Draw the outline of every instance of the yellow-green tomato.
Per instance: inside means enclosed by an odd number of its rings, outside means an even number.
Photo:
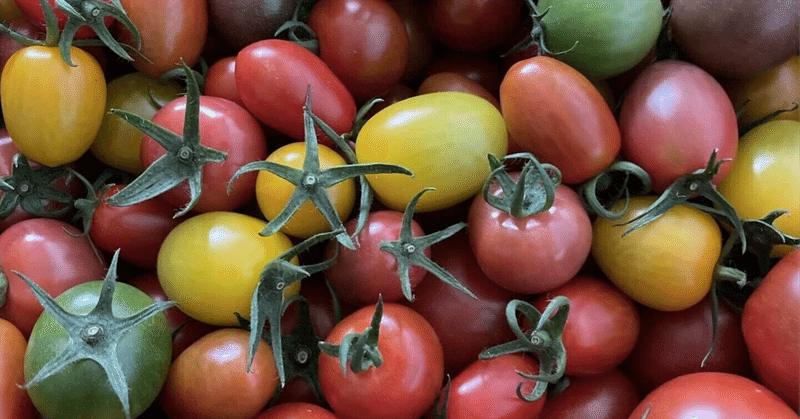
[[[356,153],[359,163],[389,163],[404,167],[413,172],[414,177],[398,174],[367,175],[376,196],[383,204],[392,209],[402,211],[414,195],[426,187],[433,187],[437,189],[422,196],[416,208],[418,212],[434,211],[450,207],[472,197],[481,190],[483,184],[490,172],[487,155],[491,153],[502,158],[508,150],[508,138],[505,123],[499,111],[489,102],[475,95],[459,92],[438,92],[417,96],[397,102],[380,111],[367,121],[359,133],[356,143]]]
[[[155,104],[163,105],[175,98],[182,92],[178,84],[153,78],[137,72],[126,74],[115,79],[108,83],[107,88],[106,112],[98,133],[90,149],[93,155],[102,162],[115,168],[133,173],[141,173],[144,169],[140,161],[140,146],[142,138],[142,132],[119,117],[107,112],[113,108],[128,111],[150,120],[158,109]]]
[[[101,67],[91,55],[76,47],[71,47],[71,56],[75,67],[68,66],[61,58],[58,47],[32,46],[18,50],[10,57],[0,76],[0,97],[3,115],[10,137],[19,150],[27,157],[48,166],[57,166],[75,161],[88,150],[98,131],[105,112],[106,92],[106,81]]]
[[[265,221],[247,215],[231,212],[208,212],[189,218],[174,228],[163,242],[158,255],[157,272],[160,283],[169,299],[178,302],[180,309],[191,317],[206,323],[223,326],[236,326],[238,322],[234,312],[245,318],[249,318],[252,294],[258,282],[260,273],[266,264],[293,246],[287,236],[279,232],[264,238],[258,234],[266,225]],[[296,294],[299,289],[299,282],[287,287],[286,296]]]

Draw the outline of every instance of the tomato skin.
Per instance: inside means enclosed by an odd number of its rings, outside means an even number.
[[[42,7],[38,0],[13,0],[19,8],[19,10],[23,13],[30,19],[41,27],[45,27],[45,19]],[[55,14],[59,25],[59,29],[63,30],[67,19],[67,15],[55,6],[55,0],[47,0],[47,2]],[[86,25],[75,32],[74,38],[79,39],[92,38],[96,37],[95,31]],[[105,25],[109,26],[114,19],[107,16],[104,20]]]
[[[533,381],[524,379],[517,372],[529,374],[539,374],[539,366],[532,358],[518,354],[509,354],[486,360],[477,360],[452,379],[450,387],[450,395],[448,401],[447,419],[464,419],[480,417],[486,419],[538,419],[545,403],[546,395],[533,402],[526,402],[517,396],[517,385],[524,380],[521,390],[523,394],[529,394],[533,387]]]
[[[553,58],[538,56],[517,62],[508,70],[500,86],[500,102],[513,150],[532,152],[541,162],[554,164],[561,170],[564,182],[570,184],[583,182],[602,172],[614,161],[620,149],[620,134],[615,118],[602,96],[590,81],[576,70]]]
[[[555,200],[551,208],[541,213],[518,219],[503,211],[489,205],[480,194],[475,196],[469,211],[468,224],[470,244],[482,271],[494,282],[504,288],[524,294],[534,294],[548,291],[565,283],[575,276],[588,257],[591,249],[592,235],[591,222],[578,195],[570,188],[563,184],[556,187]],[[501,187],[495,183],[490,189],[490,193],[497,195],[502,193]]]
[[[15,144],[26,157],[48,166],[57,166],[75,161],[88,150],[98,131],[103,118],[106,96],[106,83],[102,69],[91,55],[75,47],[71,47],[72,60],[76,67],[69,67],[61,58],[57,47],[32,46],[21,49],[10,57],[0,77],[0,99],[7,129]],[[42,78],[43,73],[49,76]]]
[[[466,200],[478,193],[491,170],[486,157],[489,152],[501,157],[506,154],[508,144],[505,126],[501,114],[487,101],[474,95],[461,92],[439,92],[409,98],[391,105],[377,113],[364,124],[357,138],[355,152],[359,163],[386,163],[399,165],[408,169],[413,173],[413,177],[400,174],[383,174],[366,176],[374,190],[376,198],[390,209],[402,212],[413,196],[426,187],[433,187],[437,189],[423,195],[418,202],[416,212],[427,212],[448,208]]]
[[[310,85],[312,111],[339,134],[349,132],[352,127],[356,112],[356,107],[353,98],[345,86],[319,57],[297,44],[287,41],[275,39],[257,41],[242,49],[237,55],[235,75],[238,91],[247,109],[263,123],[298,141],[304,140],[303,110],[307,91]],[[327,138],[318,131],[318,139]]]
[[[569,377],[569,384],[564,391],[547,399],[540,417],[550,419],[626,419],[639,403],[641,398],[637,389],[628,377],[618,369],[613,369],[605,373],[582,377]]]
[[[483,52],[499,47],[513,32],[519,24],[522,15],[520,11],[523,2],[516,0],[496,0],[486,1],[464,0],[434,0],[429,2],[426,9],[429,27],[436,39],[453,50],[469,52]]]
[[[345,419],[369,418],[380,419],[416,419],[423,415],[433,404],[444,378],[442,349],[435,332],[423,317],[409,308],[395,303],[385,303],[379,333],[378,347],[384,362],[379,368],[371,367],[358,375],[349,370],[345,376],[340,367],[338,359],[321,352],[319,360],[319,381],[323,394],[338,418]],[[360,333],[369,326],[375,307],[370,305],[356,311],[339,322],[327,337],[326,342],[339,344],[344,336],[351,333]]]
[[[308,403],[280,403],[260,413],[255,419],[338,419],[333,413],[321,407]]]
[[[754,369],[759,381],[784,399],[794,410],[798,410],[800,389],[798,373],[800,369],[800,338],[798,334],[800,327],[800,249],[796,249],[781,259],[770,271],[746,302],[742,316],[742,328]]]
[[[77,237],[81,232],[65,222],[51,219],[35,218],[17,223],[5,230],[0,236],[0,266],[9,283],[6,303],[0,309],[0,317],[10,321],[28,338],[43,308],[28,287],[13,271],[17,271],[29,277],[51,295],[57,295],[78,284],[103,278],[105,274],[105,262],[87,237]]]
[[[407,62],[403,77],[403,81],[410,84],[416,83],[423,72],[432,59],[434,52],[434,42],[433,37],[426,23],[426,18],[424,10],[425,4],[412,1],[397,0],[389,2],[391,6],[400,16],[403,21],[408,35],[409,45],[409,50]]]
[[[448,72],[443,72],[430,75],[422,81],[418,89],[417,94],[424,94],[445,91],[460,91],[477,95],[488,101],[500,111],[500,106],[499,101],[481,85],[465,76],[458,73]]]
[[[603,273],[618,287],[638,303],[661,311],[676,311],[688,308],[700,301],[709,291],[716,262],[721,250],[721,232],[715,220],[709,215],[695,208],[681,205],[674,207],[655,220],[624,236],[623,234],[629,226],[616,224],[625,223],[643,212],[657,197],[653,196],[631,197],[627,212],[618,220],[613,221],[599,217],[594,221],[593,230],[592,255]],[[613,212],[623,209],[624,202],[619,201],[612,208]]]
[[[160,404],[170,419],[251,419],[264,407],[277,390],[279,382],[271,348],[264,342],[260,342],[254,356],[251,372],[247,373],[247,364],[249,332],[242,329],[225,328],[210,333],[201,338],[184,350],[172,364],[160,397]]]
[[[683,61],[663,60],[650,65],[636,78],[628,89],[620,111],[620,130],[622,134],[622,154],[628,160],[642,167],[651,177],[654,191],[661,192],[677,179],[691,172],[704,168],[713,150],[717,148],[717,159],[735,159],[738,140],[738,133],[735,111],[725,91],[713,77],[695,65]],[[717,185],[731,170],[731,162],[722,165],[712,182]]]
[[[20,331],[10,322],[0,317],[0,348],[2,348],[2,357],[0,357],[0,418],[7,419],[31,419],[35,417],[36,411],[26,390],[20,387],[25,382],[23,362],[27,341]]]
[[[747,126],[777,110],[792,108],[794,102],[800,102],[800,56],[794,55],[782,63],[774,67],[746,79],[736,79],[725,82],[723,84],[737,112],[739,127]],[[792,111],[780,113],[773,119],[780,120],[792,120],[797,121],[800,117],[800,107]]]
[[[678,377],[664,384],[646,396],[631,414],[629,419],[642,419],[648,410],[647,419],[685,419],[701,417],[710,417],[722,419],[790,419],[799,417],[779,397],[762,385],[743,377],[731,374],[714,372],[701,372]]]
[[[245,108],[245,105],[238,93],[235,76],[235,72],[236,56],[231,56],[222,58],[209,67],[206,77],[204,94],[210,96],[218,97],[230,100]]]

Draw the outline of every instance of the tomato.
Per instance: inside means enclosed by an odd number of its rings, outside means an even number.
[[[567,297],[570,303],[570,311],[562,336],[563,344],[568,355],[565,374],[571,376],[586,376],[605,373],[619,365],[632,351],[639,335],[640,321],[637,308],[631,299],[612,284],[596,277],[579,275],[559,287],[539,296],[533,303],[542,312],[551,299],[559,295]]]
[[[252,419],[267,403],[276,392],[279,382],[271,348],[264,342],[260,342],[255,354],[251,370],[247,373],[247,361],[249,332],[242,329],[225,328],[210,333],[201,338],[184,350],[172,364],[160,397],[160,404],[170,419]]]
[[[310,85],[311,101],[311,110],[338,134],[349,132],[354,122],[356,111],[355,102],[345,86],[319,57],[297,44],[287,41],[275,39],[257,41],[242,49],[237,55],[235,74],[238,91],[248,110],[265,124],[298,141],[304,140],[303,107]],[[328,138],[320,133],[319,138]]]
[[[236,84],[235,73],[236,56],[222,58],[209,67],[206,76],[204,93],[209,96],[224,98],[232,101],[243,107],[246,107],[239,94]]]
[[[548,419],[627,419],[630,414],[636,407],[641,400],[638,390],[627,376],[616,368],[601,374],[583,377],[568,377],[569,383],[565,390],[547,399],[540,417]]]
[[[615,118],[602,96],[590,81],[576,70],[553,58],[538,56],[515,63],[507,72],[500,87],[500,102],[512,149],[533,153],[541,162],[554,164],[561,170],[564,182],[569,184],[583,182],[597,175],[607,168],[616,158],[620,148],[620,135]]]
[[[0,267],[9,284],[6,302],[0,309],[0,317],[12,322],[25,336],[29,336],[37,319],[43,311],[38,301],[23,281],[11,272],[18,271],[29,277],[51,295],[57,295],[78,284],[103,278],[105,271],[105,262],[87,237],[79,237],[80,231],[65,222],[51,219],[36,218],[19,222],[5,230],[0,236]]]
[[[458,73],[448,72],[432,74],[424,79],[420,85],[417,92],[420,95],[429,93],[445,91],[459,91],[474,94],[481,97],[494,105],[500,111],[500,106],[499,101],[481,85],[465,76]]]
[[[502,116],[489,102],[474,95],[458,92],[442,92],[417,96],[398,102],[377,113],[364,124],[357,138],[355,151],[359,163],[386,163],[399,165],[408,169],[413,173],[413,177],[395,174],[366,175],[370,184],[374,189],[376,198],[392,210],[402,211],[414,195],[426,187],[433,187],[437,189],[422,196],[416,208],[416,212],[427,212],[447,208],[471,198],[479,191],[490,171],[486,158],[488,152],[503,157],[507,150],[507,136]]]
[[[645,397],[630,416],[629,419],[664,419],[708,417],[723,419],[767,419],[787,419],[799,417],[781,399],[762,385],[741,376],[723,373],[704,372],[680,376],[664,384]]]
[[[316,34],[319,44],[319,56],[347,88],[358,103],[379,95],[401,80],[408,62],[409,46],[409,37],[402,18],[389,4],[386,0],[321,0],[315,3],[308,18],[308,25]]]
[[[800,329],[800,248],[782,258],[770,271],[746,302],[742,316],[742,328],[754,369],[760,382],[780,396],[794,409],[798,409],[800,389],[798,373],[800,369],[800,337],[798,333]]]
[[[432,406],[444,378],[442,349],[435,332],[423,317],[407,307],[392,302],[383,305],[383,314],[380,324],[377,348],[384,363],[378,367],[370,366],[366,371],[355,373],[348,370],[345,374],[340,367],[339,360],[324,353],[319,354],[319,380],[323,395],[338,418],[345,419],[369,418],[378,419],[417,419]],[[346,317],[335,326],[325,340],[338,345],[347,334],[360,333],[370,326],[375,306],[367,306]]]
[[[738,137],[736,117],[733,107],[724,90],[713,77],[695,65],[683,61],[663,60],[650,65],[635,79],[627,91],[620,110],[620,129],[622,136],[622,153],[625,158],[643,168],[650,175],[655,192],[661,192],[677,179],[693,171],[704,168],[713,150],[717,148],[717,159],[735,159]],[[731,163],[722,165],[712,182],[717,185],[731,169]]]
[[[19,17],[12,20],[3,19],[4,24],[11,30],[30,38],[40,40],[44,39],[44,34],[41,28],[25,17]],[[20,49],[25,48],[27,45],[21,43],[16,40],[7,34],[2,34],[0,37],[0,72],[12,54]],[[12,0],[6,0],[5,3],[10,3],[15,5]],[[4,6],[0,3],[0,14]]]
[[[16,4],[21,12],[25,14],[30,19],[41,27],[45,27],[45,19],[40,0],[13,0]],[[63,30],[68,17],[66,13],[56,6],[56,0],[46,0],[50,7],[55,13],[59,25],[59,29]],[[85,25],[75,33],[75,39],[90,38],[96,37],[94,30]],[[110,25],[113,19],[105,17],[104,22],[106,26]],[[110,0],[105,2],[112,3]]]
[[[162,81],[137,72],[123,75],[109,82],[107,88],[107,97],[103,120],[98,132],[91,146],[90,150],[95,157],[102,162],[112,167],[133,173],[141,173],[143,169],[139,156],[143,133],[120,118],[107,112],[111,109],[122,109],[136,114],[146,119],[151,119],[158,109],[152,103],[150,97],[162,105],[176,98],[181,92],[181,87],[174,83]]]
[[[637,302],[657,310],[674,311],[686,309],[700,301],[709,291],[716,263],[721,251],[721,232],[716,222],[710,215],[692,207],[681,205],[675,206],[655,220],[624,236],[628,226],[622,224],[639,215],[657,199],[653,196],[631,197],[626,213],[618,220],[609,220],[599,216],[594,222],[593,231],[592,254],[601,270],[613,283]],[[618,201],[611,209],[616,213],[623,208],[624,202]]]
[[[10,419],[33,419],[36,411],[26,390],[20,387],[25,383],[23,363],[27,341],[20,331],[12,323],[0,317],[0,347],[3,355],[0,359],[0,417]]]
[[[2,0],[0,3],[0,19],[5,22],[9,22],[15,19],[17,19],[23,16],[22,12],[16,4],[14,0]]]
[[[517,396],[518,385],[523,384],[519,389],[525,396],[533,390],[534,381],[522,378],[518,373],[539,374],[539,366],[531,357],[518,354],[509,354],[486,360],[475,361],[455,377],[450,385],[446,419],[463,419],[480,417],[486,419],[538,419],[545,402],[544,396],[533,402],[527,402]]]
[[[245,318],[249,318],[252,294],[258,282],[260,273],[267,263],[292,247],[291,241],[280,232],[263,238],[258,233],[266,226],[266,222],[246,215],[229,212],[210,212],[197,215],[182,222],[171,231],[162,244],[158,254],[157,271],[160,282],[169,299],[179,302],[180,309],[193,318],[212,325],[231,326],[239,325],[234,313],[238,313]]]
[[[433,37],[426,23],[426,18],[424,10],[424,4],[413,1],[390,1],[390,4],[400,16],[403,20],[408,35],[409,47],[408,58],[402,81],[412,84],[416,82],[432,59],[434,52],[434,42]]]
[[[127,283],[135,287],[146,294],[155,302],[164,302],[169,300],[159,282],[158,277],[154,271],[148,271],[130,279]],[[175,332],[185,322],[190,319],[186,314],[181,311],[176,305],[167,309],[162,312],[166,319],[171,331]]]
[[[147,60],[133,53],[134,60],[133,65],[139,71],[149,76],[156,77],[169,70],[176,68],[182,59],[190,68],[198,62],[208,31],[207,0],[158,0],[154,1],[120,0],[121,4],[134,24],[141,33],[141,47],[140,52]],[[129,31],[119,25],[120,41],[132,45],[133,39]]]
[[[489,54],[469,53],[450,51],[445,50],[442,54],[437,54],[433,60],[426,68],[425,77],[438,73],[445,72],[454,72],[465,76],[481,85],[488,91],[494,95],[498,94],[499,89],[503,75],[496,59]]]
[[[737,112],[738,123],[740,127],[749,125],[765,117],[775,111],[788,109],[793,106],[793,102],[800,104],[800,56],[794,55],[782,63],[761,73],[745,79],[735,79],[723,84]],[[800,117],[800,106],[793,111],[780,113],[774,119],[797,121]]]
[[[57,166],[75,161],[88,150],[100,127],[105,110],[106,94],[106,82],[101,67],[90,54],[71,46],[72,61],[77,67],[69,67],[61,58],[58,47],[33,46],[24,48],[13,54],[4,67],[0,81],[0,100],[7,129],[15,144],[26,157],[48,166]]]
[[[427,3],[427,12],[428,24],[433,34],[441,43],[450,48],[457,51],[478,52],[488,51],[498,47],[510,36],[519,24],[522,16],[520,12],[523,2],[519,0],[498,0],[484,1],[462,0],[434,0]]]
[[[543,0],[537,4],[539,11],[547,13],[542,20],[547,48],[554,52],[568,51],[556,57],[591,79],[603,79],[620,74],[636,65],[654,47],[661,28],[662,16],[662,8],[659,0],[615,0],[600,2],[589,0],[557,1],[551,0]]]
[[[253,419],[338,419],[335,415],[329,411],[321,407],[308,403],[281,403],[264,411]]]
[[[266,2],[258,0],[208,0],[209,24],[211,32],[217,36],[234,51],[238,51],[250,44],[265,39],[273,38],[278,28],[286,21],[290,20],[297,3],[297,0],[278,0]]]
[[[506,212],[489,205],[480,194],[475,196],[469,211],[468,226],[470,244],[482,271],[494,282],[504,288],[524,294],[532,294],[544,292],[560,286],[574,277],[589,256],[592,240],[591,222],[579,196],[567,185],[560,185],[556,188],[554,205],[544,212],[517,219]],[[498,197],[503,191],[496,182],[489,189],[490,193]]]

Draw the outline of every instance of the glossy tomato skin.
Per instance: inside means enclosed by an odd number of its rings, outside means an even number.
[[[593,276],[579,275],[559,287],[541,295],[533,303],[540,311],[544,311],[549,301],[557,296],[566,296],[570,302],[570,311],[562,337],[565,349],[568,354],[565,374],[571,376],[586,376],[604,373],[618,366],[632,351],[639,335],[640,323],[637,307],[629,297],[609,282]]]
[[[364,124],[357,138],[355,151],[359,163],[386,163],[399,165],[413,172],[413,177],[400,174],[366,175],[375,192],[376,199],[391,209],[402,212],[413,196],[426,187],[437,188],[423,195],[418,202],[416,212],[427,212],[448,208],[466,200],[478,193],[491,170],[486,157],[489,152],[501,157],[506,154],[508,143],[505,127],[501,114],[488,102],[477,96],[461,92],[439,92],[413,97],[396,103],[378,112]]]
[[[513,32],[519,24],[522,16],[521,11],[522,2],[518,0],[499,0],[483,1],[461,0],[433,0],[428,3],[427,9],[428,25],[436,39],[453,50],[469,52],[484,52],[500,46]]]
[[[247,364],[249,332],[242,329],[224,328],[205,335],[183,351],[173,363],[170,369],[160,397],[160,404],[170,419],[252,419],[267,403],[277,390],[279,382],[271,348],[264,342],[260,343],[255,353],[251,371],[247,373]]]
[[[444,72],[430,75],[424,79],[417,90],[417,94],[422,94],[445,91],[459,91],[473,94],[479,96],[493,104],[500,111],[500,105],[498,100],[482,86],[478,83],[461,74],[452,72]]]
[[[274,37],[277,29],[285,22],[290,19],[297,4],[296,0],[208,0],[209,24],[212,34],[217,36],[234,51],[238,51],[250,44],[261,40]]]
[[[409,48],[409,36],[402,19],[386,0],[321,0],[315,4],[308,18],[308,25],[315,33],[319,42],[319,56],[347,88],[357,102],[362,103],[368,99],[379,95],[401,80],[408,62]]]
[[[0,357],[0,418],[7,419],[32,419],[36,417],[36,411],[26,390],[20,387],[25,382],[23,362],[27,341],[20,331],[10,322],[0,317],[0,348],[2,348],[2,357]]]
[[[800,249],[796,249],[782,258],[770,271],[746,302],[742,316],[742,328],[754,369],[759,381],[780,396],[794,409],[798,409],[800,390],[798,373],[800,361],[800,338],[798,334],[800,327]]]
[[[6,127],[15,144],[26,157],[48,166],[57,166],[75,161],[88,150],[100,127],[103,117],[106,98],[106,82],[101,67],[91,55],[75,47],[71,48],[72,60],[76,67],[71,67],[62,61],[57,47],[32,46],[17,51],[9,59],[0,78],[0,97]]]
[[[453,72],[461,74],[483,86],[488,91],[494,95],[498,94],[503,75],[496,59],[489,54],[475,53],[469,53],[446,50],[440,54],[437,54],[433,60],[426,68],[425,77],[442,72]]]
[[[655,196],[632,197],[627,210],[621,219],[613,221],[599,217],[594,221],[593,230],[592,255],[605,276],[635,301],[646,306],[663,311],[676,311],[688,308],[700,301],[709,292],[716,262],[721,251],[722,241],[719,226],[711,216],[695,208],[681,205],[674,207],[655,220],[624,236],[629,225],[620,225],[639,215],[656,200]],[[612,208],[616,212],[623,208],[624,202],[619,201]]]
[[[369,418],[380,419],[416,419],[423,415],[433,404],[444,378],[444,363],[441,345],[435,332],[423,317],[409,308],[395,303],[385,303],[379,331],[378,349],[384,362],[379,368],[371,367],[358,375],[348,370],[346,376],[341,370],[338,359],[322,353],[319,359],[319,381],[323,394],[338,418],[345,419]],[[370,305],[356,311],[338,323],[327,337],[326,342],[340,344],[345,335],[352,333],[361,333],[369,326],[375,307]]]
[[[765,117],[775,111],[793,108],[793,102],[800,102],[800,55],[794,55],[779,65],[745,79],[737,79],[729,80],[723,84],[737,111],[739,127],[747,126]],[[793,110],[776,115],[774,119],[797,121],[800,117],[800,107]]]
[[[403,82],[411,84],[416,83],[423,72],[432,59],[434,54],[434,39],[427,25],[425,12],[423,3],[412,1],[397,0],[389,2],[402,19],[408,35],[409,45],[408,61],[403,76]]]
[[[570,383],[564,391],[547,399],[540,417],[550,419],[627,419],[641,400],[638,389],[624,373],[617,369],[613,369],[604,373],[585,377],[568,377]]]
[[[561,170],[564,182],[570,184],[582,182],[595,176],[607,168],[617,156],[620,149],[620,133],[614,116],[600,93],[588,79],[566,64],[550,57],[538,56],[517,62],[507,72],[500,87],[500,102],[513,150],[531,152],[542,162],[554,164]]]
[[[17,271],[29,277],[51,295],[55,296],[78,284],[103,278],[105,274],[105,262],[87,236],[79,237],[80,231],[65,222],[51,219],[35,218],[18,222],[0,234],[0,267],[9,284],[6,302],[0,309],[0,317],[10,321],[15,324],[25,336],[29,336],[37,319],[43,311],[42,307],[28,287],[13,271]]]
[[[333,413],[323,408],[313,404],[307,403],[281,403],[261,412],[255,419],[338,419]]]
[[[209,67],[206,77],[204,94],[210,96],[218,97],[230,100],[243,107],[246,107],[238,93],[235,76],[235,72],[236,56],[231,56],[222,58]]]
[[[227,190],[230,179],[237,170],[248,163],[265,159],[267,155],[267,141],[257,120],[245,109],[230,100],[208,96],[200,96],[200,141],[203,145],[226,153],[227,157],[223,163],[207,163],[202,170],[202,193],[193,210],[197,212],[220,211],[231,211],[240,207],[253,199],[255,195],[256,173],[247,173],[238,178],[229,194]],[[178,97],[165,105],[152,117],[152,122],[180,135],[183,131],[184,119],[186,108],[186,97]],[[143,135],[140,150],[140,159],[142,166],[147,167],[167,152],[165,149],[149,136]],[[183,206],[190,200],[188,183],[184,182],[160,196],[178,209]]]
[[[298,141],[304,140],[303,109],[307,92],[310,86],[312,111],[339,134],[349,132],[352,127],[356,112],[355,100],[345,86],[321,59],[306,49],[292,42],[275,39],[257,41],[242,49],[237,56],[235,73],[237,88],[242,100],[249,111],[265,124]],[[318,139],[327,138],[318,131]]]
[[[154,271],[148,271],[130,279],[127,283],[135,287],[149,296],[155,303],[169,301],[169,300],[159,282],[158,277]],[[162,311],[172,332],[179,328],[185,322],[190,318],[176,306],[174,306]]]
[[[533,388],[533,381],[524,379],[518,373],[539,374],[539,366],[531,357],[518,354],[509,354],[487,360],[476,360],[455,377],[450,385],[447,413],[446,419],[466,419],[479,417],[486,419],[538,419],[545,403],[546,395],[533,402],[526,402],[517,396],[517,386],[523,380],[522,393],[527,395]]]
[[[735,312],[724,302],[720,302],[718,309],[718,331],[717,342],[711,355],[702,367],[703,360],[713,341],[712,309],[710,297],[706,297],[698,303],[684,310],[667,312],[645,307],[640,311],[641,327],[640,336],[628,358],[624,361],[622,368],[644,395],[660,385],[679,376],[699,372],[722,372],[751,377],[752,371],[741,326],[741,315]]]
[[[578,195],[567,185],[559,185],[556,189],[555,200],[551,208],[541,213],[518,219],[503,211],[489,205],[480,194],[476,195],[469,210],[468,223],[470,244],[482,271],[494,282],[504,288],[524,294],[534,294],[548,291],[565,283],[576,275],[590,253],[592,239],[591,222]],[[490,193],[497,195],[503,193],[499,185],[495,184],[490,189]]]
[[[125,418],[119,400],[111,387],[104,371],[95,361],[78,361],[27,390],[32,401],[43,416],[55,419],[82,417],[93,419]],[[171,357],[171,334],[163,313],[159,313],[128,330],[120,339],[116,348],[120,366],[128,385],[131,416],[137,417],[154,402],[161,389],[169,369]],[[68,334],[49,313],[43,313],[34,327],[25,355],[25,376],[28,381],[50,360],[63,351],[71,340]],[[97,305],[103,281],[91,281],[71,288],[54,299],[71,314],[86,315]],[[119,318],[129,317],[151,305],[153,301],[145,293],[125,283],[116,282],[112,304],[112,313]]]
[[[764,386],[746,378],[732,374],[713,372],[701,372],[678,377],[664,384],[646,396],[632,413],[628,419],[642,419],[648,410],[647,419],[685,419],[699,417],[712,417],[722,419],[795,419],[799,416],[777,396]]]
[[[636,78],[628,89],[620,111],[620,129],[622,136],[622,154],[628,160],[642,167],[650,175],[655,192],[661,192],[677,179],[691,172],[705,168],[713,149],[717,149],[717,159],[735,159],[738,140],[738,134],[735,111],[723,88],[713,77],[695,65],[683,61],[663,60],[650,65]],[[712,181],[716,185],[731,171],[731,162],[722,165]]]

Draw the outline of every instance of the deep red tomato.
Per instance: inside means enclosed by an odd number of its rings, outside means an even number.
[[[264,411],[253,419],[338,419],[333,413],[321,407],[308,403],[281,403]]]
[[[0,418],[7,419],[31,419],[35,418],[36,410],[28,395],[27,391],[19,386],[25,383],[24,370],[24,358],[27,342],[22,333],[10,322],[0,317],[0,350],[2,354],[0,358]]]
[[[604,373],[618,366],[632,351],[639,335],[640,321],[636,305],[628,296],[611,283],[596,277],[579,275],[563,285],[540,296],[534,301],[534,305],[542,312],[551,298],[562,295],[570,299],[570,311],[562,336],[563,342],[568,355],[565,374],[573,376],[586,376]]]
[[[660,192],[667,188],[672,182],[686,174],[705,167],[713,150],[718,149],[717,159],[733,159],[736,155],[738,140],[738,131],[735,111],[731,102],[721,85],[710,75],[695,65],[683,61],[665,60],[650,65],[637,77],[628,89],[620,111],[620,131],[622,135],[622,153],[626,159],[642,167],[651,177],[654,191]],[[729,163],[722,166],[712,182],[717,183],[726,176],[733,165]]]
[[[479,84],[463,75],[458,73],[448,72],[433,74],[424,79],[417,90],[417,94],[423,94],[444,91],[459,91],[474,94],[487,100],[500,110],[500,105],[498,99]]]
[[[17,223],[5,230],[0,236],[0,268],[8,281],[8,291],[5,304],[0,309],[0,317],[8,320],[20,329],[25,336],[29,336],[34,325],[43,310],[42,306],[29,288],[13,271],[17,271],[29,277],[51,296],[58,295],[70,288],[81,283],[102,279],[105,275],[105,263],[103,258],[87,237],[79,237],[80,231],[65,222],[42,218],[34,218]]]
[[[245,108],[244,103],[238,93],[235,76],[235,72],[236,56],[231,56],[222,58],[209,67],[206,77],[204,94],[210,96],[218,97],[230,100]]]
[[[488,51],[502,45],[518,26],[522,16],[522,0],[491,0],[487,1],[473,0],[433,0],[428,3],[427,10],[428,24],[437,40],[453,50],[472,52],[479,52]]]
[[[461,74],[474,81],[480,84],[488,91],[494,95],[498,94],[502,78],[502,74],[499,65],[495,59],[486,54],[467,53],[452,51],[446,51],[437,55],[425,70],[425,77],[438,73],[445,72],[453,72]]]
[[[513,218],[510,214],[489,205],[480,194],[475,196],[469,213],[468,224],[470,244],[482,271],[494,282],[507,289],[524,294],[532,294],[544,292],[560,286],[575,276],[588,257],[591,248],[592,228],[590,220],[577,193],[565,185],[559,185],[556,189],[554,204],[547,211],[520,219]],[[502,194],[502,189],[496,184],[490,188],[490,193],[497,195]]]
[[[390,1],[390,5],[395,9],[403,20],[409,39],[409,47],[408,60],[403,77],[403,81],[412,84],[416,83],[420,76],[432,59],[434,54],[434,42],[433,37],[427,25],[424,10],[425,5],[421,2],[399,0],[397,1]]]
[[[702,372],[680,376],[662,385],[645,397],[629,417],[629,419],[675,419],[704,418],[727,419],[795,419],[799,416],[777,396],[764,386],[746,378],[737,375],[715,372]]]
[[[156,273],[151,270],[130,279],[127,283],[135,287],[145,293],[152,299],[154,303],[169,301],[169,300],[160,284]],[[175,305],[163,311],[171,330],[174,331],[190,318]]]
[[[800,249],[796,249],[781,259],[770,271],[746,302],[742,316],[742,328],[754,369],[759,381],[782,397],[793,409],[798,410],[800,390],[798,371],[800,371],[800,292]]]
[[[602,172],[614,161],[620,149],[620,134],[614,115],[597,88],[585,77],[575,69],[551,57],[538,56],[517,62],[507,72],[500,87],[500,102],[513,150],[532,152],[541,162],[554,164],[561,170],[564,182],[569,184],[583,182]]]
[[[548,398],[540,416],[547,419],[627,419],[641,400],[638,389],[624,373],[617,369],[600,374],[583,377],[569,377],[569,384],[564,391]]]
[[[418,419],[432,406],[441,387],[444,376],[444,365],[442,348],[434,330],[423,317],[409,308],[395,303],[385,303],[383,309],[383,315],[380,323],[378,347],[384,363],[377,368],[371,367],[358,375],[348,370],[346,374],[341,370],[338,359],[322,353],[319,359],[319,381],[323,394],[338,418],[345,419],[369,418],[374,419]],[[325,341],[338,345],[347,334],[363,332],[370,324],[375,307],[367,306],[346,317],[334,327]]]

